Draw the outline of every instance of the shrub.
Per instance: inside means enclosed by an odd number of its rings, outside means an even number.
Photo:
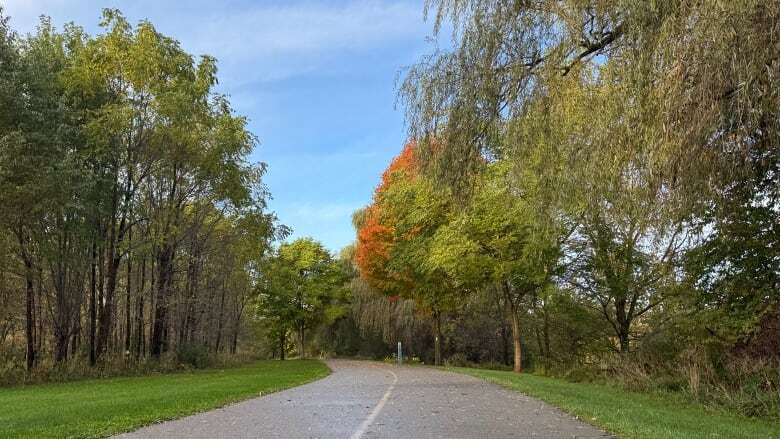
[[[184,344],[179,346],[176,352],[177,360],[179,364],[186,365],[198,369],[205,368],[211,365],[211,359],[208,350],[204,345],[198,344]]]

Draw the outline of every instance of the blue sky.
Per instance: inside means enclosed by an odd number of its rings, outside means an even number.
[[[57,26],[73,21],[95,35],[102,7],[120,8],[132,22],[148,18],[162,33],[176,38],[189,53],[214,55],[219,61],[219,91],[229,94],[237,112],[250,118],[250,128],[261,140],[251,159],[270,164],[265,180],[273,196],[271,207],[283,223],[294,228],[294,237],[313,236],[335,252],[355,238],[350,220],[352,211],[368,203],[383,169],[404,143],[406,131],[401,110],[396,108],[396,82],[401,68],[410,65],[435,47],[429,40],[433,25],[423,19],[423,0],[267,1],[233,0],[0,0],[16,31],[32,32],[40,14],[50,15]]]

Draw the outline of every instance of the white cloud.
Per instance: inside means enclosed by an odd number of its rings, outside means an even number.
[[[405,38],[421,36],[419,23],[422,17],[420,6],[408,3],[371,1],[359,0],[335,7],[312,2],[254,7],[213,18],[199,28],[193,40],[196,46],[211,52],[218,52],[233,59],[250,59],[256,56],[307,54],[372,47]]]
[[[423,41],[426,34],[422,21],[422,12],[419,4],[388,1],[354,0],[346,4],[334,6],[319,2],[289,3],[281,5],[258,5],[213,16],[193,27],[176,31],[176,35],[189,50],[199,54],[207,53],[216,57],[225,76],[234,86],[260,81],[264,82],[281,80],[294,76],[315,72],[321,75],[327,72],[338,73],[350,67],[343,64],[343,56],[352,52],[372,50],[379,54],[388,47],[406,41]]]
[[[32,32],[40,14],[51,15],[57,26],[72,21],[96,32],[102,7],[120,8],[132,22],[148,18],[160,31],[177,39],[190,52],[215,56],[219,61],[221,77],[233,87],[257,81],[275,81],[310,72],[322,73],[326,64],[330,70],[350,68],[340,64],[342,55],[351,51],[375,50],[378,54],[386,47],[406,41],[423,42],[429,28],[422,21],[422,5],[415,1],[375,0],[351,0],[341,3],[306,0],[299,2],[214,2],[210,0],[168,1],[153,0],[0,0],[11,17],[13,27],[23,32]]]

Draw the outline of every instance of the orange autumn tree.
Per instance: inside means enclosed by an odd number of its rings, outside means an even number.
[[[400,154],[393,159],[383,174],[380,183],[375,190],[372,202],[365,210],[365,216],[357,232],[358,240],[355,255],[355,261],[361,276],[373,287],[381,291],[399,294],[407,282],[388,270],[391,252],[395,239],[394,227],[387,215],[383,215],[380,201],[384,192],[395,182],[404,179],[410,179],[417,175],[417,165],[414,157],[416,145],[415,141],[410,141],[404,147]]]
[[[383,174],[381,182],[376,190],[371,204],[363,212],[358,228],[358,241],[356,251],[356,263],[363,279],[373,287],[392,296],[401,296],[413,298],[422,312],[431,316],[433,331],[435,364],[441,364],[442,325],[442,314],[452,308],[454,288],[445,271],[433,269],[426,262],[436,230],[448,221],[451,210],[450,197],[445,193],[437,189],[433,183],[423,175],[416,159],[417,144],[413,141],[406,144],[403,150],[390,164]]]

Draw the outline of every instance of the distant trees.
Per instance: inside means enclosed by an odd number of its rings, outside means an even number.
[[[92,38],[72,24],[59,31],[45,18],[31,37],[18,37],[8,26],[8,19],[0,15],[0,150],[0,239],[4,255],[0,270],[0,298],[24,294],[23,319],[17,318],[20,304],[12,300],[0,301],[2,344],[15,339],[19,319],[24,321],[28,370],[47,359],[40,356],[49,352],[54,363],[84,355],[93,365],[108,355],[156,357],[189,345],[216,352],[234,352],[259,274],[259,264],[273,241],[286,233],[265,210],[264,165],[246,162],[256,142],[243,117],[234,114],[226,97],[214,93],[216,62],[207,56],[196,61],[174,40],[159,33],[148,21],[132,26],[117,10],[104,10],[101,25],[105,32]]]
[[[258,296],[257,311],[262,318],[271,322],[271,334],[278,338],[279,358],[284,360],[287,348],[287,337],[291,330],[298,334],[298,352],[301,357],[306,357],[307,331],[314,329],[323,323],[331,322],[347,312],[345,284],[347,280],[347,274],[341,264],[318,242],[310,238],[302,238],[291,242],[281,244],[277,250],[265,260],[262,266],[262,273],[257,292]]]

